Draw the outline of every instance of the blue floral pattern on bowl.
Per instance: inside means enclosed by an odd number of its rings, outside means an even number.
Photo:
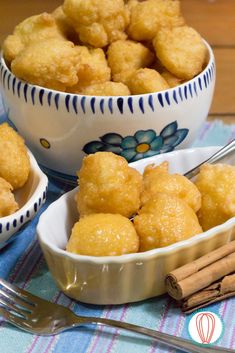
[[[177,121],[174,121],[163,128],[159,135],[155,131],[151,129],[145,130],[139,130],[132,136],[128,136],[124,137],[119,134],[115,133],[108,133],[102,136],[99,141],[92,141],[88,143],[83,147],[83,151],[87,154],[91,154],[100,151],[109,151],[124,157],[128,162],[133,162],[138,160],[144,158],[163,153],[172,151],[177,146],[185,139],[189,131],[189,130],[184,128],[178,129]]]

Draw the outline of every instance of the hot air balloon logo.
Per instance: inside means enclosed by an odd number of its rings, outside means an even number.
[[[188,328],[191,338],[196,342],[200,344],[206,345],[211,344],[215,342],[220,338],[221,338],[223,331],[223,323],[221,319],[217,314],[210,312],[199,312],[195,314],[194,314],[190,320]]]

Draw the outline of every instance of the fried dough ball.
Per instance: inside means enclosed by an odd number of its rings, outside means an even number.
[[[10,183],[13,189],[17,189],[23,186],[26,182],[28,178],[30,171],[30,162],[28,154],[22,137],[6,123],[0,124],[0,177],[4,178],[8,183]]]
[[[81,42],[85,43],[98,48],[104,47],[110,43],[119,39],[126,39],[125,29],[129,23],[129,10],[125,5],[123,0],[65,0],[64,2],[63,9],[65,13],[70,19],[79,35]]]
[[[127,86],[122,83],[114,82],[108,81],[110,82],[99,83],[88,86],[82,90],[81,89],[80,93],[85,95],[100,96],[125,96],[130,95],[130,92]]]
[[[73,86],[78,82],[77,71],[77,67],[78,55],[73,43],[68,41],[64,41],[56,39],[49,39],[37,43],[33,43],[26,47],[12,62],[11,68],[13,73],[18,77],[30,83],[49,88],[62,91],[65,91],[67,87]]]
[[[230,165],[221,164],[211,165],[208,164],[201,166],[199,175],[198,175],[195,183],[197,187],[201,193],[202,197],[202,204],[201,208],[198,213],[199,221],[204,231],[223,223],[230,218],[235,216],[235,167]]]
[[[8,36],[5,40],[3,44],[3,50],[5,58],[9,63],[29,44],[36,42],[36,43],[40,42],[45,39],[54,38],[61,39],[65,40],[65,38],[60,30],[56,24],[54,17],[50,14],[46,13],[43,13],[38,15],[32,16],[26,19],[15,27],[13,34]]]
[[[130,23],[128,30],[129,37],[133,39],[138,41],[151,40],[155,37],[160,28],[165,27],[171,27],[180,26],[184,24],[184,19],[182,16],[180,8],[180,1],[176,0],[147,0],[142,2],[131,2],[129,6],[131,10]]]
[[[108,66],[106,58],[103,50],[99,48],[97,49],[89,49],[84,46],[76,46],[77,56],[77,70],[78,82],[75,86],[70,88],[69,91],[72,92],[77,93],[87,86],[89,86],[98,83],[102,83],[110,80],[111,76],[111,70]]]
[[[128,0],[130,1],[126,1],[126,4],[128,8],[130,11],[138,4],[139,4],[139,1],[137,0]]]
[[[156,70],[145,68],[141,68],[133,73],[129,79],[128,82],[128,86],[132,94],[142,94],[156,92],[164,90],[169,88],[168,84],[165,80]]]
[[[141,200],[142,204],[145,204],[153,198],[157,193],[161,192],[173,195],[183,200],[196,212],[200,209],[201,205],[201,195],[199,191],[195,185],[188,179],[182,175],[178,174],[168,174],[168,162],[166,161],[157,166],[149,165],[145,168],[143,176],[143,190],[141,194]]]
[[[129,217],[136,213],[140,206],[140,195],[142,184],[142,175],[134,169],[129,167],[127,161],[122,157],[110,152],[96,152],[98,153],[88,155],[83,161],[82,167],[78,173],[80,187],[77,196],[77,205],[80,216],[84,216],[93,213],[118,213],[126,217]]]
[[[112,76],[113,80],[117,82],[121,82],[125,84],[127,83],[128,79],[134,71],[140,68],[150,66],[154,59],[154,56],[152,52],[142,44],[129,40],[118,40],[110,45],[107,52],[108,58],[108,63],[111,68]]]
[[[58,6],[52,13],[52,17],[53,16],[60,31],[64,36],[66,38],[69,40],[70,40],[75,43],[78,43],[79,40],[77,32],[75,30],[72,25],[70,20],[69,19],[65,14],[63,10],[62,6]]]
[[[122,83],[127,86],[128,86],[130,78],[135,72],[135,70],[132,70],[128,71],[124,71],[117,74],[115,74],[112,76],[113,82]]]
[[[0,177],[0,217],[4,217],[12,214],[18,210],[20,208],[19,207],[16,201],[12,192],[12,186],[4,179]]]
[[[171,29],[167,28],[162,28],[157,34],[153,41],[153,44],[156,51],[157,56],[166,69],[176,76],[183,79],[191,79],[196,75],[201,72],[202,68],[207,56],[207,50],[205,44],[204,44],[200,35],[197,31],[192,28],[187,26],[177,27]]]
[[[202,230],[195,213],[185,202],[177,197],[170,194],[159,193],[154,196],[155,197],[144,205],[139,212],[139,215],[134,218],[134,226],[140,238],[140,251],[145,251],[161,247],[167,246],[176,242],[187,239],[203,231]]]
[[[67,245],[66,250],[73,253],[92,256],[114,256],[137,252],[139,248],[139,238],[131,221],[128,219],[118,214],[101,214],[92,214],[81,219],[74,225],[71,236]]]
[[[184,79],[181,79],[170,73],[170,72],[166,70],[162,72],[161,75],[165,80],[171,88],[178,86],[178,85],[182,84],[183,80]]]

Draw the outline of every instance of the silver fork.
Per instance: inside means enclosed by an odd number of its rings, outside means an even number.
[[[233,139],[233,140],[219,150],[206,160],[201,163],[195,167],[184,174],[184,176],[188,178],[188,179],[192,179],[194,177],[199,173],[200,169],[201,166],[206,163],[214,164],[220,162],[224,162],[230,158],[232,156],[233,156],[235,149],[235,139]]]
[[[10,323],[25,331],[39,335],[54,335],[66,330],[89,323],[92,324],[100,324],[119,328],[127,330],[154,338],[159,342],[166,345],[180,350],[184,352],[193,353],[235,353],[235,350],[221,348],[213,346],[199,347],[198,345],[194,345],[191,341],[143,327],[127,323],[103,318],[78,316],[74,314],[71,310],[63,306],[49,302],[11,284],[0,278],[0,314]]]

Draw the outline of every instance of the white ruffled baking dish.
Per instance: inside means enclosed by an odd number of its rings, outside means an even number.
[[[95,304],[118,304],[138,301],[160,295],[165,292],[164,278],[166,274],[170,271],[203,255],[227,243],[234,237],[235,225],[235,217],[225,223],[189,239],[169,246],[144,252],[119,256],[101,257],[83,256],[70,253],[64,250],[73,224],[77,219],[77,211],[74,196],[78,189],[74,189],[50,205],[40,218],[37,229],[39,241],[50,270],[59,288],[69,296],[83,302]],[[207,147],[203,148],[194,148],[176,151],[140,160],[130,165],[142,172],[146,165],[152,163],[158,164],[166,160],[170,162],[170,171],[183,174],[212,155],[220,147]]]

